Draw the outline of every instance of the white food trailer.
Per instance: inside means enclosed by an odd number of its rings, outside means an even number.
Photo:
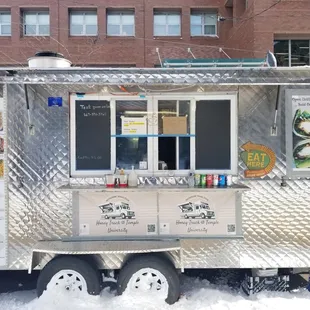
[[[1,180],[0,185],[0,267],[7,270],[41,269],[37,287],[39,296],[47,289],[61,288],[74,291],[86,291],[91,294],[99,294],[102,283],[102,272],[117,270],[117,293],[122,294],[125,290],[150,289],[153,294],[162,293],[167,302],[171,304],[177,301],[180,295],[179,272],[193,268],[238,268],[253,270],[247,281],[246,291],[255,291],[255,286],[269,274],[277,280],[275,287],[287,288],[289,274],[307,274],[310,266],[310,129],[310,68],[294,68],[236,67],[139,69],[53,68],[2,68],[0,77],[3,93],[0,108],[1,118],[0,139],[5,142],[0,161]],[[106,188],[106,175],[113,174],[117,166],[129,174],[133,165],[138,176],[139,186],[131,188]],[[189,171],[202,175],[232,175],[234,180],[232,186],[188,187]],[[116,207],[127,211],[116,215]]]

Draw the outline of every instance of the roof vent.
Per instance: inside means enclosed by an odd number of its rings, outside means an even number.
[[[63,55],[59,53],[50,51],[40,51],[35,54],[35,56],[28,59],[28,64],[29,68],[66,68],[70,67],[72,63],[69,60],[65,59]]]

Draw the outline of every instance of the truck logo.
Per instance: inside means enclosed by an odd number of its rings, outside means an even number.
[[[210,219],[214,219],[216,218],[215,213],[213,210],[211,210],[208,203],[199,201],[193,202],[195,203],[188,201],[190,202],[183,203],[178,205],[181,211],[181,218],[188,219],[193,218],[197,218],[206,219],[204,218]]]
[[[135,213],[134,211],[130,209],[130,207],[128,203],[120,202],[111,202],[100,205],[99,207],[101,211],[102,215],[105,219],[110,219],[110,218],[114,219],[119,218],[126,219],[130,219],[135,218]]]

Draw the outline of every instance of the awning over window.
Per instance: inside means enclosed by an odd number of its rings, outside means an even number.
[[[266,67],[266,59],[262,58],[254,59],[250,58],[238,59],[240,58],[236,59],[163,59],[163,67],[169,68],[200,67],[200,68],[207,67],[235,67],[233,68],[240,67]]]

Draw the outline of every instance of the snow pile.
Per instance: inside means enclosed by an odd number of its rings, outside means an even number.
[[[182,287],[183,294],[179,302],[171,306],[148,295],[130,295],[126,293],[122,296],[115,297],[113,292],[106,289],[102,291],[101,296],[91,296],[87,295],[76,298],[71,298],[62,292],[44,293],[40,299],[35,298],[35,292],[18,292],[0,295],[0,309],[3,310],[94,310],[101,309],[111,310],[115,309],[130,310],[151,310],[155,309],[166,310],[182,310],[199,310],[260,310],[291,309],[310,309],[310,293],[306,291],[302,291],[295,293],[262,293],[252,297],[246,297],[225,287],[214,286],[205,280],[192,279],[186,278]]]

